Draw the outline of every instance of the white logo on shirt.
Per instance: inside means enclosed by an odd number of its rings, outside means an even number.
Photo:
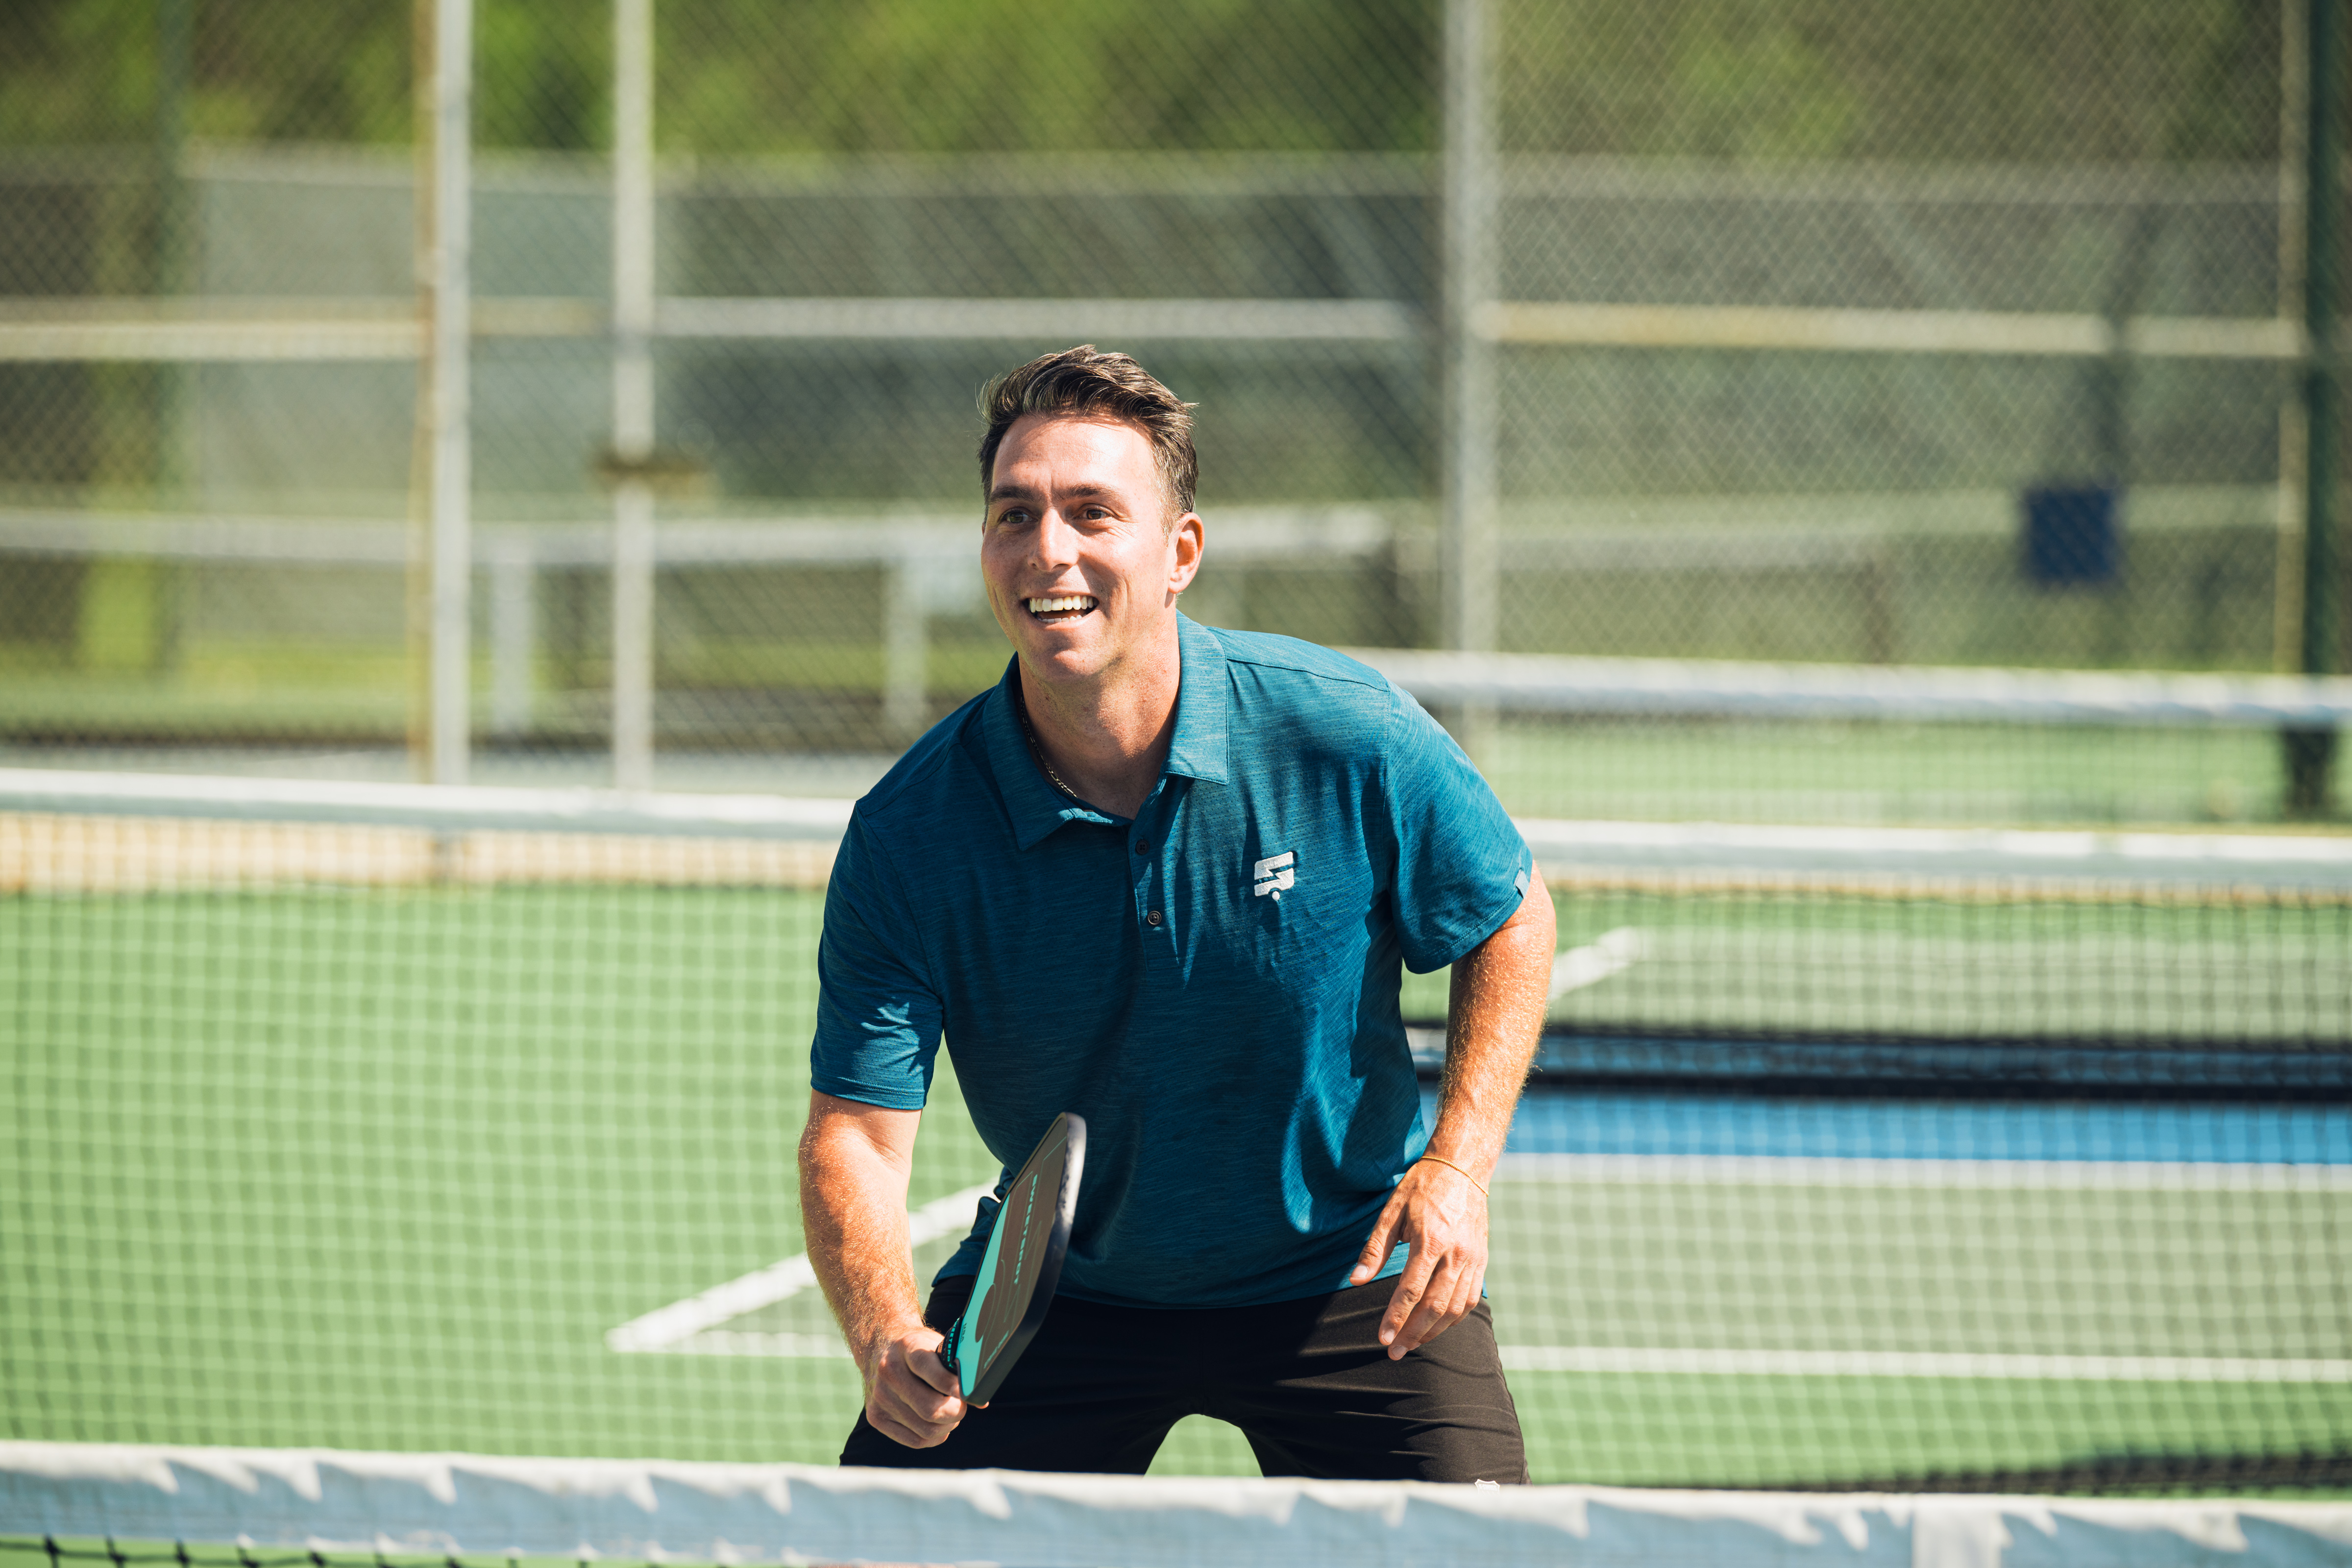
[[[1254,865],[1253,875],[1255,881],[1254,896],[1279,895],[1280,890],[1290,889],[1295,885],[1295,852],[1285,852],[1276,856],[1257,860]]]

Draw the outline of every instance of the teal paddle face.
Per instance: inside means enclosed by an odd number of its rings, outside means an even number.
[[[983,1403],[992,1397],[1045,1320],[1066,1250],[1085,1157],[1085,1122],[1073,1112],[1057,1114],[1041,1142],[1008,1185],[965,1312],[947,1340],[947,1358],[957,1370],[962,1394],[968,1402]]]

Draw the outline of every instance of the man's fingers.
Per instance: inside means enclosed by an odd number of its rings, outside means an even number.
[[[1465,1316],[1475,1303],[1475,1286],[1465,1292],[1468,1272],[1448,1260],[1388,1346],[1391,1359],[1395,1360],[1437,1337]]]
[[[928,1385],[940,1394],[953,1395],[961,1394],[961,1384],[958,1375],[948,1369],[944,1361],[935,1351],[918,1349],[908,1356],[907,1363],[910,1370]]]
[[[943,1394],[921,1384],[910,1388],[893,1388],[896,1408],[917,1423],[928,1426],[952,1425],[961,1415],[961,1401],[951,1394]]]
[[[919,1448],[936,1446],[953,1431],[969,1409],[960,1396],[960,1383],[937,1353],[938,1335],[929,1334],[931,1345],[898,1341],[883,1350],[869,1389],[866,1414],[870,1424],[901,1446]]]
[[[941,1390],[916,1378],[911,1368],[908,1368],[893,1392],[903,1408],[923,1422],[931,1424],[950,1423],[961,1415],[962,1402],[954,1389]]]
[[[1424,1241],[1416,1241],[1404,1270],[1399,1276],[1379,1331],[1380,1342],[1390,1344],[1402,1329],[1420,1302],[1426,1295],[1438,1261],[1434,1249]]]
[[[1396,1324],[1393,1333],[1386,1335],[1390,1359],[1400,1359],[1430,1337],[1431,1325],[1442,1312],[1448,1297],[1444,1288],[1445,1281],[1436,1279]],[[1397,1315],[1393,1304],[1391,1314]]]
[[[1349,1276],[1350,1284],[1360,1285],[1373,1278],[1384,1264],[1394,1244],[1396,1227],[1402,1214],[1402,1205],[1401,1196],[1392,1196],[1384,1206],[1370,1233]]]
[[[940,1397],[908,1399],[904,1391],[877,1389],[875,1398],[868,1402],[868,1421],[906,1447],[930,1447],[944,1440],[958,1426],[965,1410],[961,1400]]]
[[[1439,1336],[1466,1317],[1477,1303],[1485,1266],[1484,1258],[1451,1254],[1443,1260],[1427,1288],[1388,1343],[1391,1359],[1397,1359]]]
[[[944,1434],[934,1435],[899,1421],[888,1415],[868,1410],[868,1422],[886,1436],[901,1447],[921,1448],[935,1446],[944,1438]]]

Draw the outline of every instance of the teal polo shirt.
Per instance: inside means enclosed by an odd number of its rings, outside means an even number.
[[[976,1130],[1010,1177],[1059,1110],[1086,1118],[1089,1149],[1061,1292],[1118,1306],[1213,1307],[1272,1303],[1340,1289],[1391,1187],[1426,1144],[1420,1095],[1399,1010],[1400,965],[1423,973],[1452,963],[1493,933],[1517,909],[1532,864],[1528,847],[1467,757],[1407,693],[1367,666],[1293,638],[1209,628],[1180,616],[1181,682],[1171,748],[1157,786],[1131,821],[1070,801],[1039,773],[1012,706],[1017,660],[999,684],[935,726],[856,807],[831,874],[819,958],[821,994],[811,1065],[815,1089],[893,1110],[924,1106],[942,1032]],[[939,1277],[976,1273],[996,1205],[983,1201],[972,1233]]]

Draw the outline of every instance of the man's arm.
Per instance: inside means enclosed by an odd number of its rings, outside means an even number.
[[[865,1381],[866,1418],[877,1430],[905,1447],[929,1447],[944,1440],[967,1413],[956,1379],[938,1355],[944,1337],[924,1324],[912,1272],[906,1203],[919,1110],[894,1110],[814,1092],[799,1149],[803,1222],[808,1255]]]
[[[1371,1231],[1349,1279],[1360,1285],[1376,1276],[1397,1240],[1412,1248],[1378,1331],[1392,1361],[1443,1333],[1472,1310],[1478,1301],[1488,1255],[1488,1211],[1483,1186],[1490,1183],[1543,1025],[1556,942],[1556,916],[1538,868],[1531,865],[1528,891],[1510,920],[1452,966],[1446,1053],[1438,1118],[1424,1157],[1405,1173]]]

